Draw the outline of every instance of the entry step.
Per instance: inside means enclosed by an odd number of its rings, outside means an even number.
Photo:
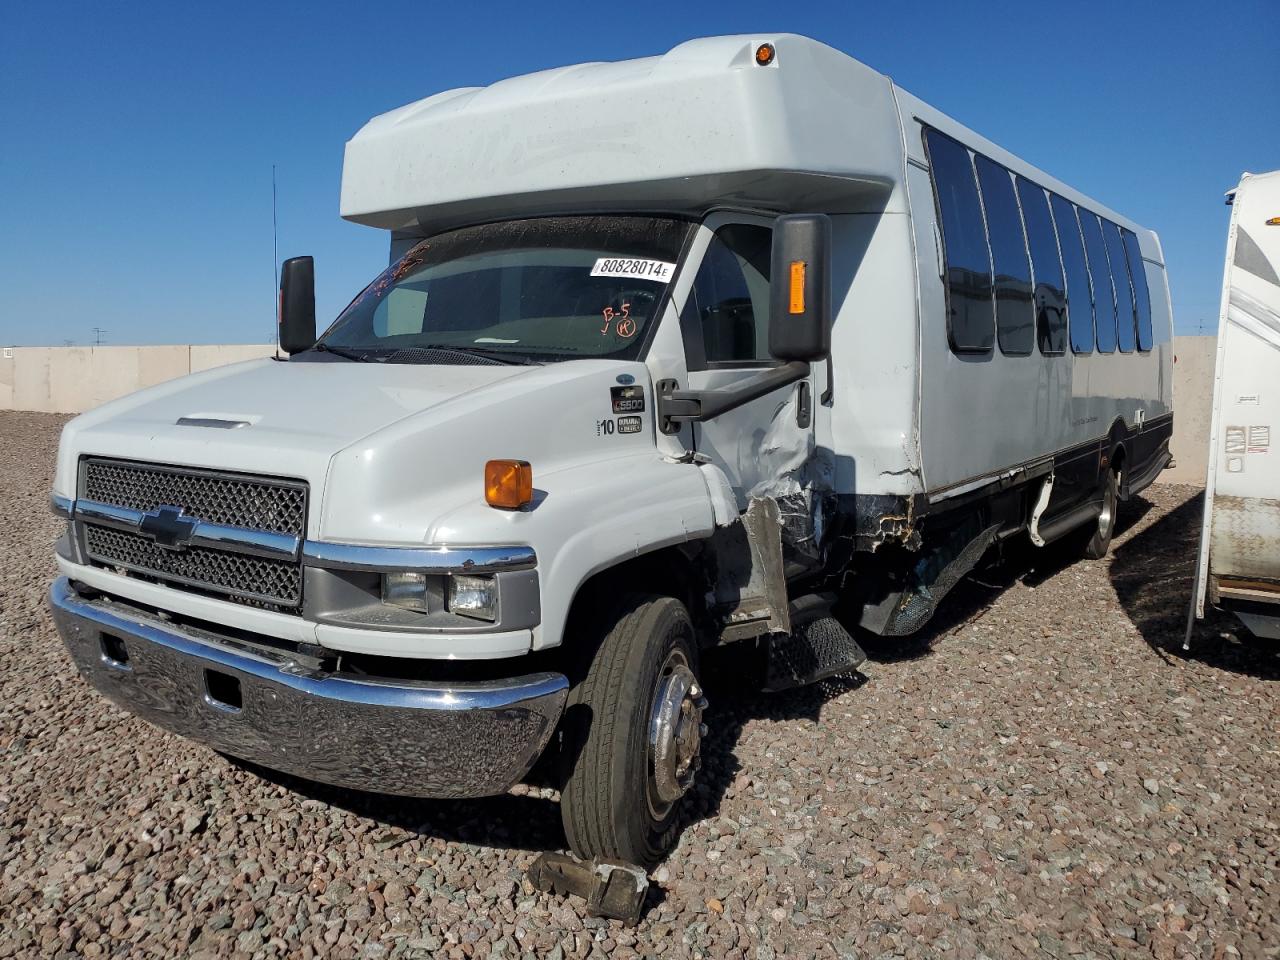
[[[768,666],[764,688],[767,693],[790,689],[856,670],[868,657],[853,637],[837,619],[829,615],[816,618],[799,625],[789,634],[775,634],[770,637],[768,648]]]

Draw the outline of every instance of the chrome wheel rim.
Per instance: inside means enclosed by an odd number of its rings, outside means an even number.
[[[673,806],[690,788],[701,762],[700,749],[705,728],[701,718],[707,702],[684,653],[673,649],[663,664],[651,699],[647,753],[647,782],[646,797],[650,813],[656,821],[665,818]]]
[[[1111,535],[1116,513],[1115,507],[1116,499],[1115,486],[1109,482],[1106,486],[1103,501],[1102,511],[1099,516],[1099,533],[1103,539],[1108,539]]]

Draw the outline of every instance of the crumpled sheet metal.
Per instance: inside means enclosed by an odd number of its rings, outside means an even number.
[[[768,427],[761,435],[756,451],[759,472],[764,478],[748,489],[748,501],[771,498],[778,504],[784,543],[798,553],[814,561],[820,560],[829,518],[834,509],[834,463],[830,450],[817,447],[812,430],[796,430],[796,400],[794,392],[777,409]]]
[[[584,861],[570,854],[546,852],[538,857],[529,869],[528,876],[534,887],[542,892],[576,896],[585,899],[588,913],[594,916],[616,919],[633,926],[638,923],[648,892],[650,881],[643,868],[623,861],[603,859]]]

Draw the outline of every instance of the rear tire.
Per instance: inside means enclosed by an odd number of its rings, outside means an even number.
[[[1091,535],[1085,541],[1083,552],[1084,556],[1090,559],[1102,559],[1106,557],[1115,530],[1118,504],[1119,477],[1116,471],[1108,471],[1102,488],[1103,508]],[[1087,527],[1082,539],[1088,533]]]
[[[583,679],[570,691],[565,717],[565,773],[561,795],[561,815],[570,848],[581,857],[619,859],[651,868],[677,843],[682,800],[700,763],[701,715],[705,702],[697,677],[697,651],[690,617],[684,605],[671,597],[629,595],[597,626],[603,635]]]

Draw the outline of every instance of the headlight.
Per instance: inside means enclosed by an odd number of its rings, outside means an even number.
[[[448,595],[448,608],[452,613],[477,619],[495,621],[497,616],[497,588],[495,579],[491,576],[454,575],[449,578]]]
[[[384,603],[405,609],[423,613],[429,612],[427,596],[427,578],[425,574],[410,572],[385,573],[382,577],[382,599]]]

